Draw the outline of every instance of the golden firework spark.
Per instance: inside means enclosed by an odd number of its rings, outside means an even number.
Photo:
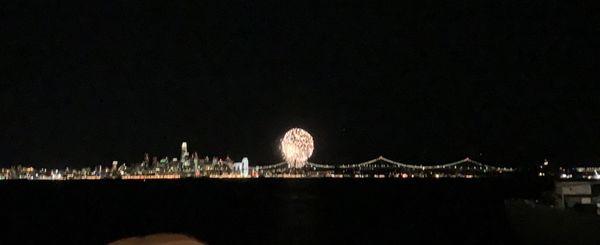
[[[306,163],[308,159],[312,154],[314,149],[314,145],[312,136],[306,131],[302,129],[298,128],[293,128],[286,132],[286,133],[282,139],[280,148],[284,159],[289,165],[290,167],[299,168],[303,167]]]

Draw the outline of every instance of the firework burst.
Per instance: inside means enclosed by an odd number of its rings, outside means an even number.
[[[298,128],[293,128],[288,131],[282,139],[280,149],[282,153],[284,160],[288,163],[290,167],[299,168],[303,167],[306,163],[308,159],[312,154],[314,149],[314,145],[312,136],[306,131],[302,129]]]

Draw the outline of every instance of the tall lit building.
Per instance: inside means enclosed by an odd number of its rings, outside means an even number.
[[[197,152],[194,152],[193,155],[193,157],[192,157],[194,165],[198,165],[199,161],[200,160]]]
[[[111,171],[116,171],[117,169],[118,163],[119,162],[115,160],[115,161],[112,162],[112,167]]]
[[[141,166],[145,167],[149,166],[150,160],[149,154],[147,153],[144,154],[144,158],[143,165]]]
[[[233,163],[233,171],[240,175],[238,176],[244,177],[248,177],[249,171],[249,161],[247,157],[244,157],[241,162],[239,162]]]
[[[243,177],[247,177],[249,173],[249,159],[246,157],[245,156],[242,160],[242,175]]]
[[[185,165],[185,167],[189,166],[189,153],[187,147],[187,143],[185,142],[183,142],[181,146],[181,156],[180,160],[184,167]]]

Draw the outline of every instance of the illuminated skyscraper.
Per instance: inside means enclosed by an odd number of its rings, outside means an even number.
[[[150,160],[149,154],[147,153],[144,154],[144,158],[143,165],[141,166],[145,167],[149,166]]]
[[[243,177],[247,177],[249,172],[249,161],[247,157],[244,157],[242,160],[242,164],[241,169],[242,175]]]
[[[197,169],[199,162],[199,157],[197,152],[194,152],[192,155],[191,159],[191,163],[193,164],[195,169]]]
[[[247,157],[244,157],[241,162],[239,162],[233,163],[233,171],[240,175],[242,177],[248,177],[249,163],[249,161]]]
[[[199,156],[197,152],[194,152],[193,155],[194,164],[198,164],[199,160]]]
[[[185,142],[183,142],[181,146],[181,156],[180,160],[184,167],[185,166],[189,166],[189,155],[187,147],[187,143]]]

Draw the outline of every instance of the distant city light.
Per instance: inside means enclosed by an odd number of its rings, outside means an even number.
[[[188,143],[181,143],[181,158],[165,156],[161,158],[146,153],[140,162],[122,163],[116,160],[110,164],[79,168],[49,169],[18,165],[7,168],[0,168],[0,180],[22,179],[35,180],[92,180],[107,179],[140,180],[194,178],[258,178],[262,177],[273,178],[476,178],[501,175],[516,171],[512,168],[500,167],[484,164],[468,158],[453,162],[442,164],[409,164],[388,159],[382,156],[362,162],[352,163],[320,163],[308,162],[314,149],[313,137],[303,129],[295,128],[287,132],[281,141],[281,151],[285,161],[271,164],[266,163],[250,166],[249,158],[243,157],[238,163],[227,156],[223,158],[214,156],[210,159],[208,155],[203,158],[196,152],[190,153]],[[560,169],[560,178],[600,179],[600,167],[580,167],[572,169]],[[544,169],[540,172],[541,176],[552,174]]]

